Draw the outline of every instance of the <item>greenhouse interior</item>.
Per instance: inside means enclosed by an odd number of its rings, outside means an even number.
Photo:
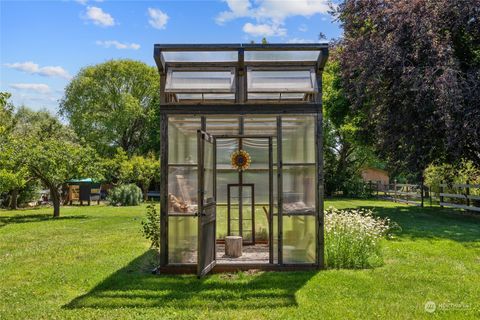
[[[255,268],[267,270],[298,270],[323,267],[323,180],[321,75],[328,56],[328,44],[237,44],[209,45],[155,45],[154,55],[160,75],[161,147],[160,238],[160,273],[197,273],[200,277],[212,271],[245,270]]]

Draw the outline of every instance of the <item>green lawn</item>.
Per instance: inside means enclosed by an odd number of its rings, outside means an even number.
[[[402,227],[396,238],[384,242],[385,265],[376,269],[362,270],[331,270],[315,272],[267,273],[246,273],[215,275],[199,280],[194,276],[157,276],[149,273],[157,261],[141,234],[140,223],[146,207],[117,208],[102,206],[62,208],[62,218],[54,220],[50,218],[52,209],[16,211],[0,211],[0,319],[63,319],[67,318],[124,319],[198,319],[330,319],[366,319],[379,318],[409,319],[428,318],[472,319],[480,317],[480,219],[460,215],[446,209],[434,208],[423,209],[381,201],[333,200],[326,203],[339,208],[374,207],[378,215],[390,217]],[[424,306],[427,301],[436,302],[437,310],[432,314],[426,312]]]

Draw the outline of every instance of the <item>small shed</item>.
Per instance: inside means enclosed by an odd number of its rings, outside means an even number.
[[[389,182],[389,173],[385,170],[373,167],[365,167],[361,169],[361,174],[362,178],[365,182],[370,183],[370,182],[375,185],[378,186],[380,192],[381,191],[385,190],[385,187],[388,186]]]
[[[73,179],[66,181],[67,185],[67,195],[66,202],[72,205],[73,201],[79,201],[82,206],[85,200],[90,206],[92,200],[95,201],[99,204],[101,199],[101,183],[95,183],[93,179],[89,178],[83,179]]]
[[[160,122],[161,146],[160,219],[161,239],[159,272],[189,273],[194,272],[202,276],[212,271],[232,271],[245,269],[288,270],[322,269],[324,265],[323,166],[322,137],[322,74],[328,55],[328,44],[155,44],[154,56],[160,76]],[[241,253],[229,256],[224,248],[227,237],[242,241]]]

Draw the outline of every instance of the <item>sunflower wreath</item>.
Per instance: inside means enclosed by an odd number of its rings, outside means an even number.
[[[249,168],[251,162],[251,158],[249,154],[249,153],[244,150],[236,150],[238,151],[234,151],[231,155],[231,164],[233,168],[239,171],[243,171]]]

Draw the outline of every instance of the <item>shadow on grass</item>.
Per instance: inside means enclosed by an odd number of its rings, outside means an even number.
[[[85,295],[79,296],[63,307],[67,309],[82,308],[115,308],[154,307],[184,309],[250,309],[273,308],[297,305],[295,294],[310,278],[314,276],[316,272],[261,272],[249,275],[244,273],[212,275],[202,279],[197,279],[195,275],[153,275],[149,272],[156,264],[156,256],[152,251],[148,251],[127,265],[110,276]]]
[[[53,221],[70,220],[83,219],[87,219],[87,216],[83,215],[69,216],[62,216],[55,218],[50,213],[48,214],[17,214],[13,216],[8,216],[4,217],[0,216],[0,228],[10,224],[28,223],[46,221]]]
[[[466,215],[462,212],[453,209],[437,207],[429,207],[427,206],[423,208],[414,206],[399,205],[392,207],[370,206],[362,206],[362,208],[372,209],[377,216],[385,218],[386,217],[400,225],[401,231],[395,232],[398,236],[407,237],[413,239],[448,239],[459,242],[475,242],[480,241],[480,218],[476,216]],[[335,199],[331,199],[330,202],[335,208]]]

